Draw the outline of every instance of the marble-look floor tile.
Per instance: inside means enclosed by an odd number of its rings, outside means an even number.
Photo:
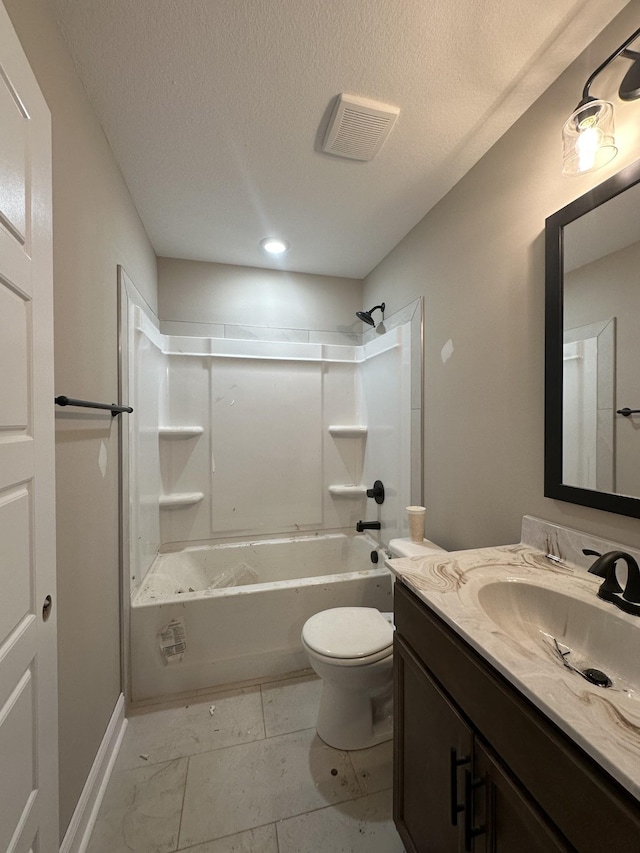
[[[147,712],[133,716],[129,719],[127,728],[116,766],[118,770],[142,766],[259,739],[265,736],[259,686],[217,695],[205,701],[187,702],[179,707]]]
[[[391,791],[375,794],[277,822],[279,853],[318,853],[323,850],[332,853],[404,853],[404,848],[393,823],[391,815],[392,804]]]
[[[390,789],[392,785],[393,759],[393,748],[392,741],[390,740],[367,749],[359,750],[349,752],[349,757],[354,769],[358,783],[363,794],[371,794]]]
[[[253,829],[212,841],[187,848],[179,848],[186,853],[278,853],[278,845],[275,824]]]
[[[315,728],[317,719],[322,683],[321,679],[310,675],[282,682],[278,682],[262,685],[263,706],[266,736],[269,737],[301,730]]]
[[[117,771],[112,774],[86,853],[169,853],[176,850],[177,846],[188,759],[184,758],[160,764],[129,770]]]
[[[360,792],[347,754],[326,746],[311,729],[197,755],[191,757],[185,795],[180,840],[183,847],[225,836],[359,796]]]

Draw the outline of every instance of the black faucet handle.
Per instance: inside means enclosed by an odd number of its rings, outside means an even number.
[[[385,494],[384,486],[381,480],[376,480],[374,483],[373,488],[366,490],[366,494],[368,498],[374,498],[377,504],[381,504],[384,502]]]
[[[636,560],[628,553],[621,551],[613,551],[604,554],[595,561],[588,571],[605,579],[598,591],[598,597],[610,602],[623,611],[640,617],[640,568]],[[623,560],[627,566],[627,577],[624,591],[620,597],[622,590],[616,576],[617,564],[619,560]]]
[[[625,558],[628,568],[627,581],[622,596],[625,600],[636,604],[640,604],[640,569],[636,560],[631,555],[625,554]]]

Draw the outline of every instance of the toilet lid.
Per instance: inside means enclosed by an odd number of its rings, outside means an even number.
[[[319,654],[336,658],[360,658],[374,654],[392,646],[393,640],[393,627],[377,609],[361,607],[342,607],[323,611],[309,618],[303,627],[302,636],[306,645]]]

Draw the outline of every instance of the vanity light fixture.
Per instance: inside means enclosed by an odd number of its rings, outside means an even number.
[[[264,238],[260,243],[263,250],[269,254],[278,255],[285,253],[289,249],[289,245],[287,242],[280,239],[271,237],[272,238]]]
[[[613,112],[613,104],[607,101],[596,99],[588,93],[594,80],[612,61],[621,56],[632,61],[632,65],[627,71],[620,85],[618,93],[621,100],[628,101],[640,98],[640,52],[628,50],[630,44],[640,36],[639,28],[599,66],[589,77],[584,87],[581,100],[563,127],[563,175],[577,176],[597,169],[605,165],[615,157],[618,150],[615,142]]]

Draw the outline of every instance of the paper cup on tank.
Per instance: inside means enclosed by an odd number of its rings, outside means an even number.
[[[426,509],[421,506],[409,506],[406,508],[408,515],[410,538],[412,542],[418,543],[422,543],[424,538],[424,525]]]

